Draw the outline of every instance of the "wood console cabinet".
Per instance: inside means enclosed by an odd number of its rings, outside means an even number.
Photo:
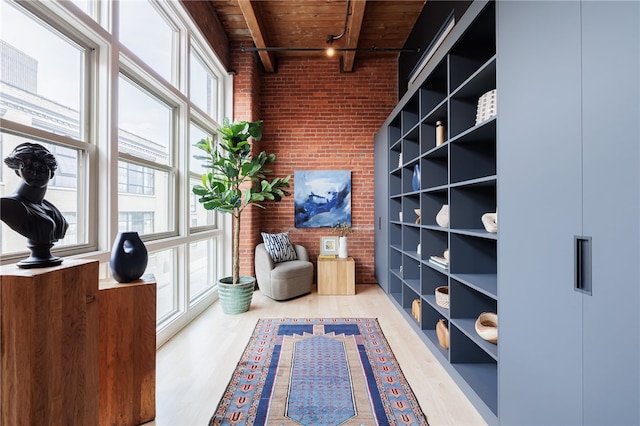
[[[0,425],[98,425],[98,304],[96,299],[98,291],[98,261],[66,260],[60,266],[37,269],[20,269],[13,265],[1,268],[0,287],[0,333],[1,337],[0,402]]]
[[[156,283],[153,275],[147,274],[140,279],[131,283],[120,284],[114,281],[101,281],[98,292],[100,329],[99,352],[99,383],[100,425],[137,425],[155,419],[156,359]]]
[[[323,295],[351,295],[355,294],[355,260],[351,257],[344,259],[337,258],[331,259],[318,258],[317,266],[318,272],[318,294]]]

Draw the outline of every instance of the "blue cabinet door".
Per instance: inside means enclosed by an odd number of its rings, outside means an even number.
[[[592,287],[590,295],[583,295],[583,365],[584,425],[639,425],[640,421],[640,277],[638,265],[640,261],[640,12],[640,2],[583,1],[582,5],[583,191],[583,233],[592,239]]]
[[[499,330],[498,415],[501,425],[574,425],[582,423],[582,297],[573,289],[574,237],[581,234],[581,160],[580,3],[574,2],[505,1],[497,3],[497,66],[498,142],[497,157],[500,180],[498,188],[498,256]]]

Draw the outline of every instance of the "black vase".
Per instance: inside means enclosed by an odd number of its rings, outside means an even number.
[[[134,281],[138,279],[142,276],[146,269],[148,261],[148,253],[146,247],[137,232],[120,232],[117,237],[112,248],[110,260],[110,268],[114,279],[120,283],[126,283]]]

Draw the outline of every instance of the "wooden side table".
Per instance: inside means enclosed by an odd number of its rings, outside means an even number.
[[[318,295],[351,295],[355,294],[355,261],[351,256],[345,259],[337,258],[328,259],[326,258],[318,258],[317,262],[318,278]]]

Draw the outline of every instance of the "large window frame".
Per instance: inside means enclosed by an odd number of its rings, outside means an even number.
[[[199,176],[190,170],[190,158],[194,141],[189,140],[189,129],[191,122],[213,136],[225,116],[233,117],[232,104],[233,77],[227,72],[180,3],[164,0],[150,2],[176,30],[172,48],[175,54],[171,81],[166,80],[120,43],[112,28],[118,28],[119,1],[102,0],[85,9],[96,12],[89,17],[79,5],[66,1],[34,2],[14,2],[17,7],[25,9],[85,50],[83,119],[79,139],[70,138],[45,129],[41,129],[6,120],[0,122],[2,132],[79,150],[77,177],[78,192],[82,194],[82,208],[75,216],[77,232],[82,235],[85,242],[62,248],[53,246],[53,254],[66,257],[97,259],[100,263],[100,279],[109,279],[108,263],[112,244],[118,233],[118,166],[121,161],[169,173],[170,200],[163,208],[170,210],[172,225],[167,232],[153,233],[141,236],[151,256],[165,252],[164,259],[171,259],[172,277],[157,286],[171,286],[171,301],[164,301],[173,308],[157,319],[158,345],[163,343],[217,299],[217,285],[199,287],[197,294],[190,294],[189,278],[190,246],[200,241],[206,241],[216,255],[209,262],[207,275],[217,277],[229,275],[230,262],[224,248],[230,246],[230,219],[215,213],[205,224],[191,225],[191,181]],[[121,74],[165,102],[173,108],[169,162],[162,164],[118,149],[118,82]],[[217,85],[212,116],[203,111],[189,99],[189,64],[192,50],[205,64],[207,70],[213,74]],[[16,255],[0,257],[0,264],[13,263],[28,254],[26,250]],[[197,261],[202,269],[202,257]]]

